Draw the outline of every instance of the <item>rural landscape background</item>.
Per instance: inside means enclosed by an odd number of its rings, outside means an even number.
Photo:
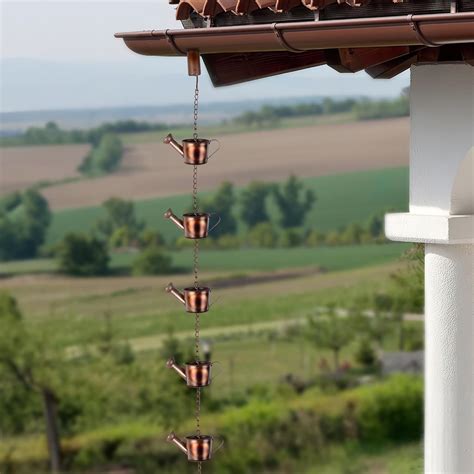
[[[225,96],[204,87],[200,135],[220,140],[221,149],[199,172],[201,209],[221,216],[222,222],[201,246],[201,282],[212,286],[213,307],[201,318],[204,353],[217,363],[215,380],[203,393],[202,431],[225,438],[225,446],[203,470],[210,473],[387,474],[417,473],[422,470],[423,249],[386,241],[383,232],[383,213],[407,210],[409,117],[407,84],[375,82],[357,77],[358,88],[333,90],[337,75],[305,76],[298,73],[248,86],[253,96],[241,86]],[[34,78],[3,82],[0,150],[0,473],[46,473],[59,463],[61,472],[133,474],[195,472],[182,453],[164,440],[171,429],[181,436],[193,433],[194,395],[164,363],[171,355],[181,364],[192,358],[193,321],[163,289],[171,281],[181,289],[191,282],[192,248],[173,223],[162,217],[169,207],[179,216],[191,208],[192,170],[162,139],[169,131],[182,140],[191,134],[193,82],[182,73],[173,90],[173,102],[151,96],[148,105],[133,96],[133,78],[121,81],[123,103],[109,95],[107,108],[91,95],[89,104],[62,107],[50,96],[51,108],[28,100]],[[12,79],[38,62],[58,58],[52,71],[67,70],[59,49],[45,53],[40,44],[25,60],[25,51],[6,48],[4,53]],[[108,30],[101,37],[91,24],[93,43],[77,46],[76,55],[85,54],[103,43],[108,55],[120,55],[121,43],[109,45]],[[20,26],[37,8],[23,2],[23,9],[6,11]],[[164,8],[157,10],[157,25],[174,23]],[[46,1],[42,7],[64,9],[64,18],[75,15],[75,5],[56,7]],[[106,7],[88,1],[89,14],[104,15]],[[57,90],[69,90],[67,73]],[[129,19],[143,24],[145,28],[145,13]],[[154,73],[165,85],[163,67]],[[278,87],[279,97],[264,93]],[[297,95],[292,88],[295,83],[303,85]],[[95,91],[104,90],[98,79]]]

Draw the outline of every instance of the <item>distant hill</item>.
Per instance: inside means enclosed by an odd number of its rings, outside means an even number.
[[[174,123],[178,124],[192,122],[192,106],[188,104],[179,104],[156,106],[131,106],[100,108],[80,109],[36,110],[12,112],[0,112],[2,127],[1,135],[6,136],[14,135],[31,126],[41,126],[50,121],[56,122],[63,128],[89,128],[101,125],[105,122],[112,122],[130,119],[140,121]],[[307,103],[321,102],[322,97],[313,96],[311,97],[251,100],[235,102],[230,101],[224,102],[212,102],[203,104],[200,109],[200,115],[201,123],[219,122],[224,119],[229,119],[248,111],[257,111],[264,105],[279,105],[292,104],[296,102]]]
[[[129,118],[153,120],[163,120],[165,116],[168,122],[178,122],[189,116],[189,108],[193,95],[193,79],[187,76],[185,64],[181,58],[155,58],[131,56],[129,60],[120,62],[59,62],[31,59],[5,59],[0,61],[2,76],[1,88],[2,106],[1,122],[3,131],[22,129],[29,125],[40,125],[49,120],[54,120],[64,127],[94,126],[103,121]],[[360,96],[379,97],[391,97],[398,96],[402,88],[408,85],[408,78],[405,74],[390,81],[375,81],[363,73],[342,75],[326,67],[312,69],[252,82],[242,85],[214,89],[205,73],[201,80],[201,109],[205,120],[219,119],[261,106],[265,102],[273,103],[325,96],[338,97]]]

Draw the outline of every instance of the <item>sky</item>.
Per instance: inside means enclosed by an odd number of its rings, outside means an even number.
[[[122,41],[114,38],[114,32],[152,29],[181,28],[181,24],[174,19],[174,7],[168,4],[168,0],[136,1],[104,0],[100,1],[86,0],[79,1],[67,0],[50,1],[38,0],[0,0],[1,32],[1,111],[107,107],[141,105],[162,105],[180,102],[187,96],[186,65],[183,58],[153,58],[140,56],[128,50]],[[249,100],[258,97],[307,97],[313,95],[345,96],[351,95],[396,96],[409,82],[406,74],[390,81],[373,81],[363,73],[355,75],[341,75],[327,67],[320,67],[232,87],[214,89],[207,78],[203,76],[203,90],[206,101]]]
[[[46,1],[0,0],[2,7],[2,58],[31,58],[61,61],[68,61],[72,58],[77,61],[105,61],[126,60],[130,58],[130,52],[113,36],[115,32],[148,29],[177,28],[181,26],[174,18],[174,10],[166,0],[140,1],[132,1],[108,0],[99,2],[90,0],[75,1],[71,0]]]

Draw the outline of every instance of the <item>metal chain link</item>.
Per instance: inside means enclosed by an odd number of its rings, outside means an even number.
[[[197,74],[196,79],[195,87],[194,100],[194,112],[193,135],[194,139],[198,139],[198,132],[197,128],[198,124],[199,100],[199,77]]]
[[[196,76],[196,80],[194,98],[193,121],[193,137],[196,141],[198,138],[198,123],[199,101],[199,76]],[[196,289],[199,287],[199,240],[195,238],[193,253],[194,285]],[[201,435],[200,417],[201,411],[201,389],[196,387],[195,413],[196,425],[196,432],[197,436]],[[193,166],[193,211],[196,215],[199,211],[198,200],[198,170],[196,165]],[[200,357],[200,313],[195,313],[195,357],[197,363]],[[202,474],[202,463],[198,462],[197,468],[198,474]]]
[[[200,423],[200,418],[201,398],[201,388],[197,388],[196,391],[196,414],[195,412],[196,420],[196,432],[197,436],[201,436]]]

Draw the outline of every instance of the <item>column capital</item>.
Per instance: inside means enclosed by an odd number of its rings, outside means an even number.
[[[474,244],[474,215],[420,215],[409,213],[398,213],[385,215],[385,234],[390,240],[404,242],[413,242],[439,244]]]

